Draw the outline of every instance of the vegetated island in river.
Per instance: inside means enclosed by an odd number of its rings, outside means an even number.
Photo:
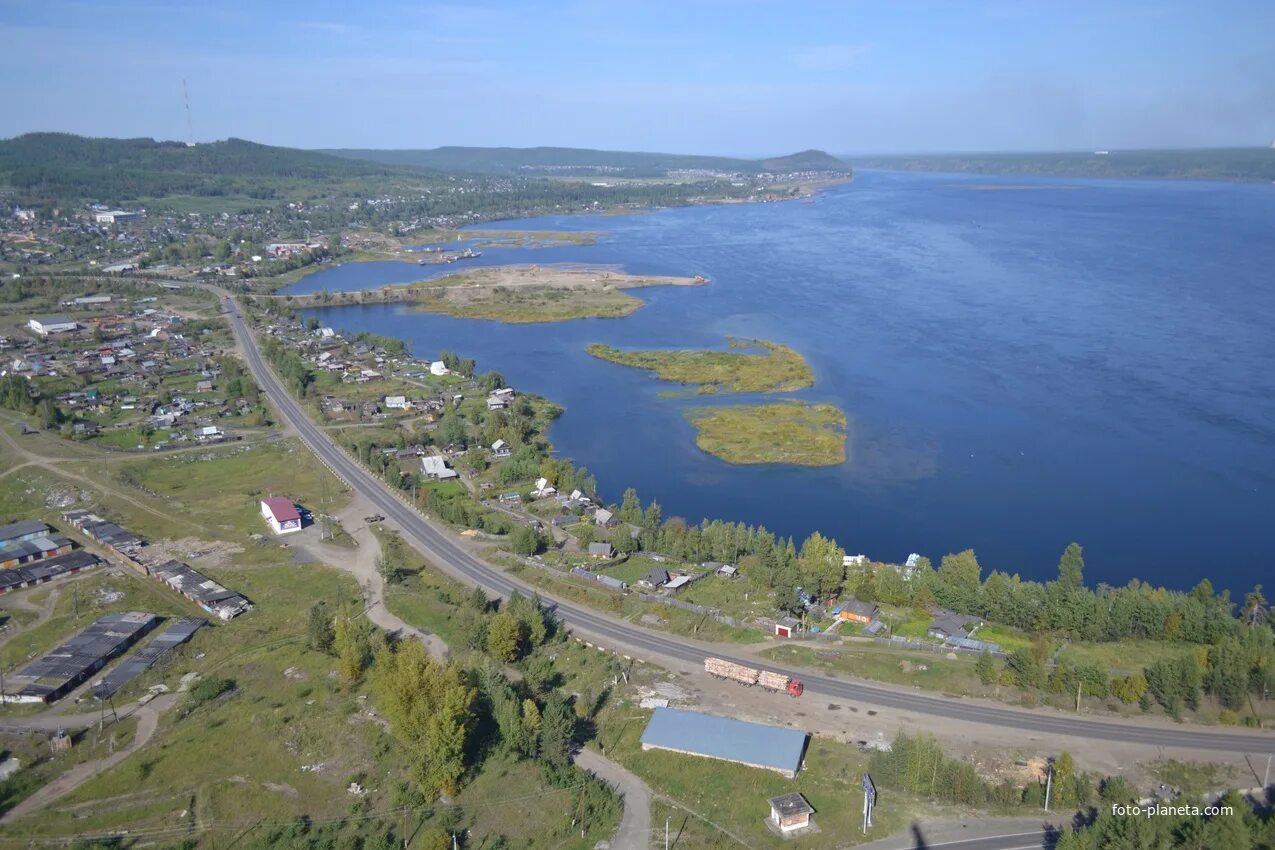
[[[687,418],[697,429],[696,444],[702,450],[733,464],[787,464],[807,466],[827,466],[842,464],[846,459],[847,419],[843,412],[832,404],[814,404],[792,400],[772,404],[752,405],[731,405],[691,408],[686,411]]]
[[[786,346],[771,341],[728,338],[731,349],[764,349],[764,354],[740,351],[690,350],[641,350],[623,351],[601,343],[590,344],[586,350],[592,356],[618,364],[654,371],[661,379],[675,383],[703,385],[700,392],[787,392],[811,386],[814,382],[813,372],[801,354]]]
[[[622,290],[654,286],[693,286],[708,283],[705,277],[651,276],[632,275],[613,269],[564,264],[560,265],[516,265],[469,269],[428,281],[349,292],[323,292],[288,298],[293,306],[333,306],[370,303],[411,303],[415,309],[465,318],[485,319],[511,323],[557,322],[580,318],[615,318],[628,316],[646,303]]]

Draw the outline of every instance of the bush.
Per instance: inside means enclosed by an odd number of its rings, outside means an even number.
[[[235,683],[232,679],[217,677],[202,678],[190,688],[187,694],[187,709],[193,709],[203,704],[213,700],[234,689]]]

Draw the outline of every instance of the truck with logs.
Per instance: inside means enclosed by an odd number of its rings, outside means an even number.
[[[748,686],[758,685],[769,690],[786,693],[794,697],[801,696],[804,690],[803,683],[784,674],[761,670],[714,657],[707,657],[704,664],[705,671],[718,678],[732,680]]]

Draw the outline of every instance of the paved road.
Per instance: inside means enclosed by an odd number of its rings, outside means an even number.
[[[846,681],[776,663],[767,663],[769,668],[802,679],[808,691],[847,701],[857,701],[880,707],[1059,736],[1178,748],[1247,753],[1275,753],[1275,735],[1262,732],[1229,732],[1197,727],[1176,727],[1148,722],[1135,723],[1081,718],[1058,713],[1034,712],[853,681]],[[406,504],[333,442],[281,385],[265,361],[234,300],[225,297],[223,306],[253,375],[282,418],[301,436],[315,454],[336,474],[400,528],[405,536],[439,567],[465,581],[504,596],[516,591],[529,595],[534,589],[484,562]],[[574,632],[644,660],[698,669],[709,654],[747,665],[756,662],[732,653],[732,648],[649,631],[579,605],[551,598],[557,614]]]

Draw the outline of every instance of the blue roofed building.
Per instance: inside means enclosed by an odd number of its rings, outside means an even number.
[[[800,768],[808,735],[805,731],[744,721],[673,708],[656,708],[641,737],[643,750],[662,749],[685,754],[719,759],[774,771],[793,779]]]

